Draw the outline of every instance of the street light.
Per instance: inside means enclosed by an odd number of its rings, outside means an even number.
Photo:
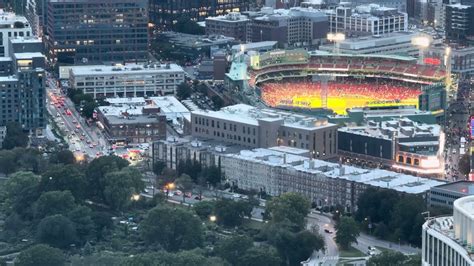
[[[212,222],[216,222],[217,218],[215,215],[211,215],[209,218],[210,221]]]
[[[140,195],[139,194],[135,194],[131,196],[131,200],[134,201],[138,201],[140,199]]]

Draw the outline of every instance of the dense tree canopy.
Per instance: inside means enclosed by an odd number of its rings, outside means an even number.
[[[220,241],[217,245],[215,249],[216,254],[220,257],[226,260],[233,265],[244,265],[240,263],[244,254],[246,254],[247,250],[253,247],[253,241],[251,238],[244,236],[233,236],[235,237],[228,238]]]
[[[104,191],[105,201],[112,209],[117,210],[122,210],[126,208],[131,202],[131,198],[133,194],[138,194],[144,189],[144,185],[141,174],[135,169],[131,168],[123,168],[122,170],[109,173],[105,175],[104,180],[105,184]]]
[[[173,208],[165,206],[159,206],[150,210],[147,216],[140,224],[141,237],[149,243],[155,243],[159,244],[168,251],[176,251],[182,249],[192,249],[202,245],[203,237],[203,229],[200,220],[189,211],[178,208]]]
[[[2,146],[4,149],[12,149],[16,147],[26,147],[28,143],[28,135],[27,133],[23,131],[20,124],[16,122],[11,122],[7,124],[7,130],[6,135],[3,141]]]
[[[61,248],[66,248],[75,243],[77,239],[76,229],[73,223],[68,218],[61,215],[52,215],[54,216],[49,216],[42,219],[38,226],[37,233],[37,238],[39,242],[48,244],[54,247]]]
[[[41,219],[47,216],[58,214],[65,214],[71,210],[75,207],[75,200],[73,196],[70,191],[50,191],[42,194],[41,195],[35,204],[35,218]]]
[[[78,170],[76,166],[72,165],[52,165],[46,172],[42,174],[40,185],[40,191],[60,191],[67,190],[71,192],[75,199],[80,200],[84,199],[86,194],[86,186],[87,186],[85,178],[82,172]]]
[[[116,156],[103,156],[95,159],[90,162],[86,170],[85,174],[88,185],[87,190],[89,195],[93,198],[104,200],[105,198],[104,194],[106,183],[105,178],[106,174],[120,170],[129,165],[128,161]]]
[[[65,265],[65,257],[62,251],[56,248],[51,247],[47,245],[42,244],[38,244],[30,247],[26,250],[22,251],[15,262],[15,265],[22,266],[61,266]]]

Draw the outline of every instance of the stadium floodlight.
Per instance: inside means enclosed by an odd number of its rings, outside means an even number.
[[[424,50],[430,46],[431,42],[431,38],[428,38],[430,37],[423,35],[422,35],[412,38],[411,42],[414,46],[418,47],[419,51],[419,60],[420,64],[423,64],[424,58]]]
[[[327,40],[333,42],[334,42],[334,52],[335,54],[339,54],[339,46],[340,42],[344,41],[345,39],[345,34],[343,33],[328,33],[327,36]]]
[[[445,50],[444,61],[445,66],[446,70],[446,75],[445,80],[446,90],[449,90],[451,86],[451,51],[452,53],[451,47],[447,46]]]

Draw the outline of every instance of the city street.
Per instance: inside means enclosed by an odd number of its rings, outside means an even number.
[[[60,130],[65,139],[69,143],[69,148],[76,156],[76,158],[82,160],[85,155],[89,158],[94,158],[100,155],[106,154],[109,150],[109,146],[103,134],[94,126],[92,127],[88,125],[76,110],[72,101],[57,87],[57,80],[51,77],[48,77],[47,81],[47,109],[53,119]]]
[[[458,164],[463,153],[468,152],[467,147],[470,146],[466,144],[461,150],[461,137],[464,137],[467,141],[469,138],[468,130],[469,110],[469,105],[470,83],[467,81],[461,81],[458,85],[458,89],[456,97],[447,109],[446,125],[445,129],[446,137],[445,162],[446,174],[446,178],[451,181],[462,180],[466,178],[459,173]]]

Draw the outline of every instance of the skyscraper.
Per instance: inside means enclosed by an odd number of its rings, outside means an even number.
[[[128,62],[143,61],[147,59],[148,37],[148,0],[49,0],[47,7],[47,22],[45,36],[49,59],[54,63],[67,64],[99,62]]]

